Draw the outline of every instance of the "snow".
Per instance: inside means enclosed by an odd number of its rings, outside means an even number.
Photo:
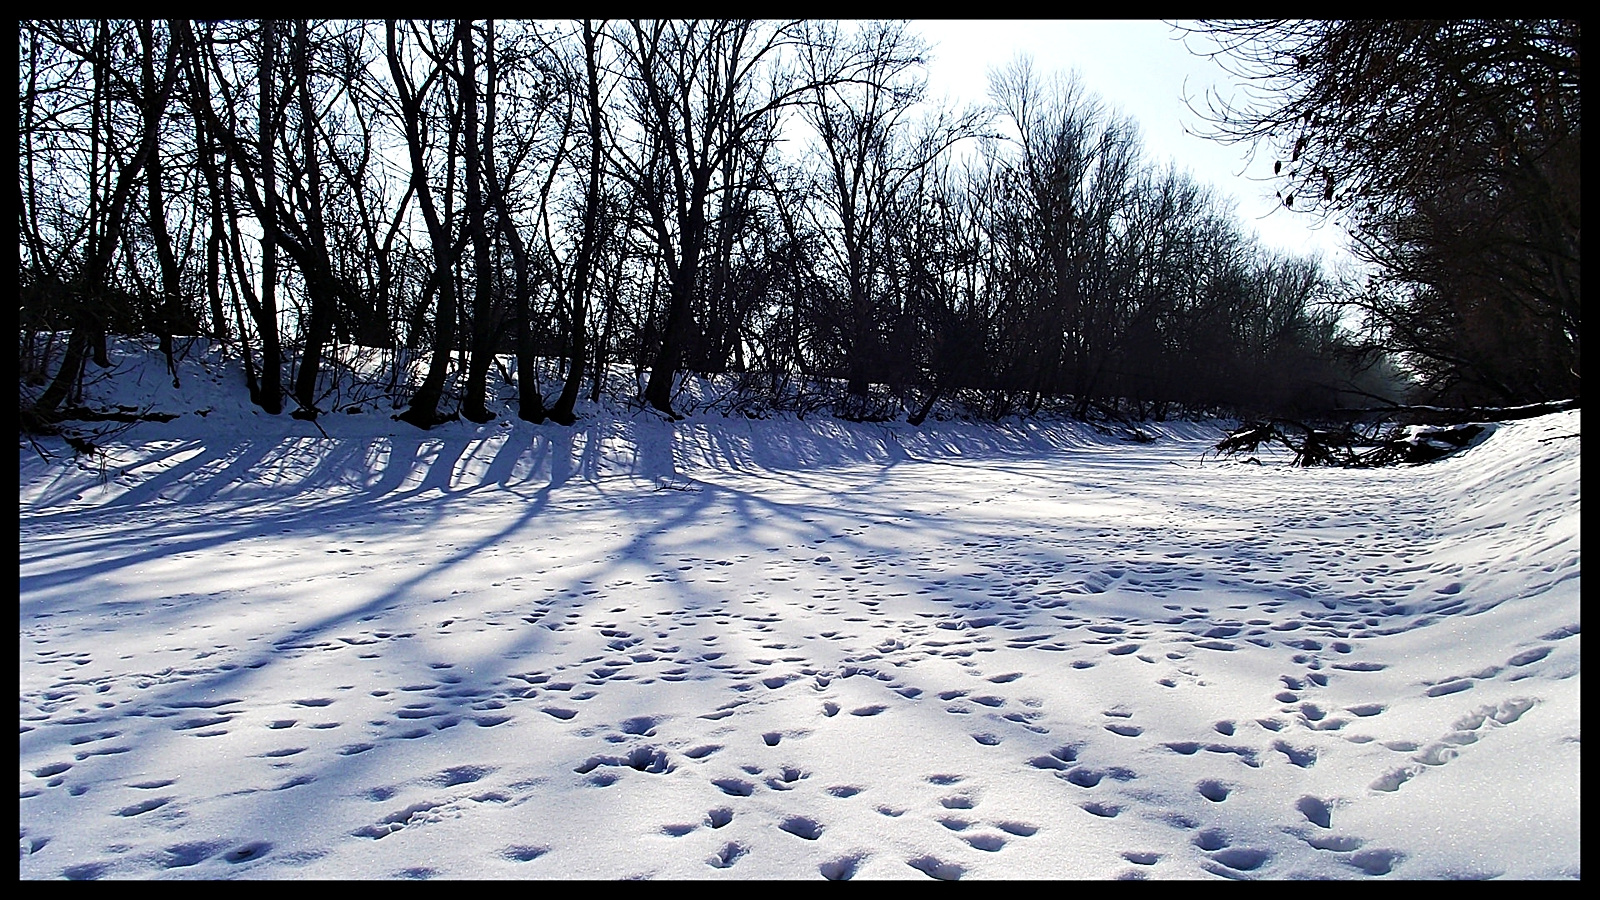
[[[1220,423],[1143,424],[1158,441],[1136,445],[1072,421],[852,424],[828,418],[692,416],[676,425],[617,403],[583,407],[578,427],[455,423],[424,433],[370,408],[309,423],[252,411],[235,362],[193,353],[175,390],[160,366],[125,348],[117,383],[91,386],[92,399],[184,414],[105,439],[106,457],[76,459],[60,439],[20,443],[19,872],[21,878],[1579,878],[1580,654],[1579,411],[1504,423],[1472,448],[1423,466],[1354,471],[1244,465],[1206,455]]]

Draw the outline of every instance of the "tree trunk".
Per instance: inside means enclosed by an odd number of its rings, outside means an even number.
[[[570,364],[562,392],[549,417],[563,425],[572,425],[576,420],[574,409],[585,372],[587,337],[587,299],[599,238],[599,208],[601,197],[601,177],[602,151],[596,35],[591,22],[587,19],[583,22],[590,156],[582,230],[571,291],[570,334]]]
[[[407,410],[397,417],[425,430],[440,422],[438,410],[455,335],[456,301],[454,270],[454,252],[445,223],[439,216],[427,175],[421,129],[422,98],[414,92],[406,66],[399,56],[396,20],[388,20],[386,24],[387,62],[399,96],[412,172],[411,177],[430,237],[439,294],[434,351],[424,381],[415,393]],[[458,122],[450,121],[449,126],[453,135]]]
[[[317,110],[310,93],[309,78],[311,45],[307,21],[297,20],[294,40],[293,65],[301,117],[301,139],[306,185],[305,227],[299,234],[298,259],[307,288],[310,318],[294,390],[294,398],[299,408],[292,414],[297,418],[314,420],[320,411],[316,407],[316,386],[324,349],[332,333],[339,288],[328,254],[322,212],[321,180],[316,138]]]
[[[262,57],[260,77],[260,118],[259,141],[262,193],[262,291],[257,323],[263,346],[260,399],[262,408],[272,416],[282,412],[282,389],[281,380],[282,360],[277,319],[276,294],[277,270],[277,247],[275,163],[275,108],[276,78],[274,73],[277,38],[275,23],[271,20],[262,20]]]
[[[158,85],[154,67],[155,48],[152,20],[136,20],[135,25],[142,47],[140,60],[142,88],[141,102],[144,128],[142,152],[144,156],[148,202],[147,221],[153,237],[161,276],[161,295],[156,301],[154,323],[160,346],[175,388],[179,383],[173,351],[173,326],[181,288],[178,266],[166,220],[159,149],[160,130],[174,73],[174,55],[170,40],[162,78]]]
[[[472,313],[471,351],[462,405],[462,416],[480,425],[495,417],[486,407],[487,374],[494,354],[494,331],[492,317],[492,278],[480,180],[481,157],[491,151],[493,139],[493,117],[486,118],[484,130],[479,134],[478,95],[473,33],[469,22],[462,22],[458,27],[462,67],[459,91],[465,115],[466,209],[474,252],[475,290]],[[495,51],[491,42],[486,52],[492,57]],[[492,82],[487,89],[494,91]]]

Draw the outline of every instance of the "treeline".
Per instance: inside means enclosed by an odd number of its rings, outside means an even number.
[[[1373,272],[1367,283],[1346,297],[1363,316],[1368,345],[1404,360],[1427,402],[1466,406],[1509,406],[1577,398],[1581,389],[1581,20],[1499,19],[1207,21],[1193,30],[1215,45],[1217,58],[1250,86],[1237,101],[1214,98],[1207,108],[1218,138],[1272,149],[1286,207],[1338,220],[1351,237],[1351,250]]]
[[[991,108],[952,110],[926,101],[922,71],[927,48],[902,24],[801,21],[88,21],[20,22],[19,138],[21,363],[25,420],[47,421],[72,400],[86,365],[107,366],[108,334],[154,334],[171,360],[176,336],[208,335],[242,354],[252,399],[268,412],[315,418],[325,397],[326,357],[341,345],[381,348],[391,361],[400,418],[425,429],[455,415],[487,422],[489,377],[516,377],[520,418],[571,424],[584,391],[597,398],[607,373],[630,369],[644,385],[640,400],[669,415],[682,373],[745,373],[745,390],[780,393],[790,381],[838,384],[837,414],[872,419],[902,407],[919,423],[939,397],[980,396],[990,416],[1031,410],[1047,400],[1147,414],[1220,406],[1282,413],[1327,408],[1358,373],[1330,304],[1337,286],[1315,261],[1268,252],[1244,235],[1230,207],[1173,166],[1144,159],[1134,122],[1111,113],[1072,79],[1042,77],[1023,62],[993,76]]]

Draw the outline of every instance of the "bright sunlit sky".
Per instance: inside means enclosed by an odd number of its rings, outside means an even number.
[[[1243,226],[1256,229],[1264,245],[1298,253],[1321,253],[1330,265],[1347,258],[1343,248],[1343,232],[1331,224],[1312,229],[1315,219],[1280,208],[1268,177],[1273,157],[1265,149],[1247,169],[1244,145],[1226,146],[1186,132],[1204,130],[1204,122],[1183,102],[1186,95],[1201,109],[1205,92],[1217,86],[1225,97],[1231,96],[1235,82],[1214,61],[1186,50],[1182,31],[1163,21],[1148,20],[914,20],[911,27],[931,44],[930,97],[946,96],[958,103],[987,101],[989,69],[1007,65],[1019,55],[1031,55],[1036,73],[1046,76],[1076,69],[1088,91],[1138,122],[1146,158],[1164,165],[1170,159],[1196,179],[1237,200],[1236,211]],[[1209,49],[1208,41],[1190,36],[1189,44],[1199,50]]]

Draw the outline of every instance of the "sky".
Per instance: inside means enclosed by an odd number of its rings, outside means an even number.
[[[1208,455],[1225,422],[1142,422],[1148,441],[1054,416],[1000,424],[953,420],[946,405],[923,427],[776,414],[754,419],[705,411],[730,385],[688,379],[676,423],[612,400],[581,404],[579,426],[532,425],[505,414],[481,426],[460,420],[423,432],[392,419],[379,366],[343,359],[340,411],[314,424],[252,408],[238,358],[194,345],[173,384],[156,349],[115,339],[116,379],[90,378],[85,405],[177,414],[98,438],[105,456],[77,458],[59,436],[19,442],[19,877],[26,879],[842,879],[1579,879],[1581,875],[1580,412],[1502,423],[1460,453],[1429,464],[1372,470],[1300,469],[1265,451],[1256,464]]]
[[[911,26],[933,45],[928,91],[963,102],[985,102],[988,89],[988,71],[1026,53],[1040,74],[1076,70],[1089,90],[1139,123],[1147,159],[1176,162],[1177,167],[1235,200],[1240,224],[1255,229],[1265,245],[1302,254],[1321,253],[1330,264],[1348,258],[1341,231],[1333,225],[1312,227],[1316,219],[1281,208],[1269,180],[1272,158],[1265,152],[1247,167],[1245,145],[1226,146],[1189,132],[1204,130],[1204,123],[1183,101],[1187,96],[1201,109],[1205,92],[1216,87],[1229,97],[1235,81],[1215,62],[1186,50],[1182,32],[1166,22],[1154,20],[953,20],[915,19]],[[1189,37],[1189,46],[1207,50],[1204,39]]]

